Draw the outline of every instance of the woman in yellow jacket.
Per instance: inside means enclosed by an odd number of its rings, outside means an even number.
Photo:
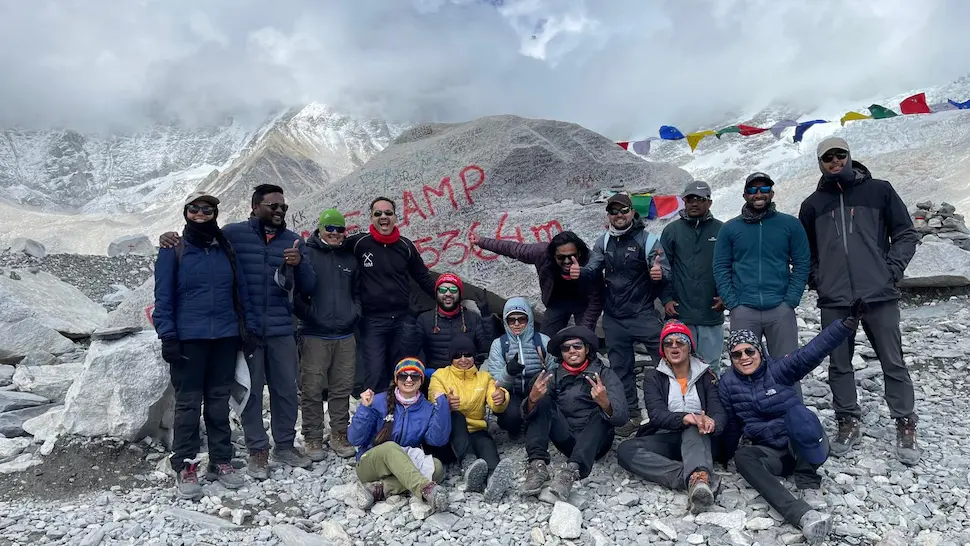
[[[477,457],[466,469],[464,475],[466,491],[484,493],[485,502],[493,502],[499,500],[511,484],[513,477],[512,460],[500,460],[494,439],[489,434],[485,418],[487,405],[495,414],[504,412],[511,398],[507,390],[497,386],[492,376],[486,371],[477,369],[474,362],[476,350],[474,342],[467,336],[459,335],[454,337],[450,345],[451,365],[438,370],[430,377],[429,392],[433,398],[443,393],[449,400],[452,422],[450,444],[434,450],[434,455],[444,462],[454,462],[460,465],[469,453]]]

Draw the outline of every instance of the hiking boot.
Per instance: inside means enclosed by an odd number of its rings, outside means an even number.
[[[182,470],[176,475],[176,484],[178,496],[182,499],[187,500],[194,500],[202,496],[202,488],[198,481],[197,471],[197,467],[196,463],[186,463]]]
[[[311,460],[304,455],[294,447],[284,449],[275,448],[273,452],[273,459],[277,462],[292,467],[306,468],[312,465]]]
[[[357,507],[362,510],[366,510],[370,508],[376,503],[385,499],[383,483],[378,481],[369,484],[359,483],[355,491]]]
[[[547,463],[541,460],[534,460],[530,462],[525,474],[525,481],[519,488],[521,495],[536,495],[540,493],[544,484],[550,480],[550,476]]]
[[[827,507],[827,502],[823,496],[821,489],[800,489],[801,499],[809,505],[813,510],[820,510]]]
[[[331,433],[330,440],[330,447],[337,455],[343,458],[351,458],[355,456],[357,451],[353,445],[349,443],[345,432],[340,433]]]
[[[896,419],[897,435],[896,448],[898,460],[905,465],[912,466],[918,464],[921,456],[921,451],[917,445],[916,432],[917,419],[914,414],[913,416]]]
[[[323,441],[322,439],[308,439],[306,442],[306,457],[313,462],[320,462],[326,459],[326,452]]]
[[[246,483],[244,477],[240,474],[228,463],[223,463],[214,465],[210,464],[207,470],[207,479],[217,481],[226,488],[231,490],[243,487]]]
[[[688,491],[689,503],[692,507],[699,508],[705,508],[714,504],[714,495],[710,485],[710,476],[707,471],[697,470],[690,475],[688,483]]]
[[[634,414],[631,414],[630,419],[627,423],[615,429],[616,435],[622,437],[628,437],[636,433],[639,428],[641,420],[641,415],[638,413]]]
[[[846,455],[861,438],[862,434],[860,421],[857,418],[850,416],[837,417],[837,423],[838,429],[836,437],[830,444],[830,454],[834,456],[839,457]]]
[[[567,500],[571,491],[572,486],[576,480],[580,479],[580,471],[579,466],[575,463],[571,462],[567,464],[566,468],[559,472],[551,483],[549,488],[551,493],[558,498],[563,501]]]
[[[832,530],[832,523],[831,516],[813,509],[805,513],[801,518],[799,522],[799,526],[808,544],[817,544],[822,542]]]
[[[499,501],[512,484],[514,477],[514,467],[513,462],[509,459],[502,459],[494,470],[492,474],[488,479],[484,492],[484,500],[488,503],[494,503]]]
[[[430,506],[434,512],[448,512],[449,502],[448,494],[442,486],[430,481],[430,483],[422,488],[421,494],[422,500]]]
[[[484,491],[488,478],[488,464],[482,459],[477,459],[468,466],[464,473],[464,481],[466,485],[466,491],[480,493]]]
[[[261,450],[250,453],[247,463],[247,473],[253,478],[257,480],[265,480],[269,478],[268,454],[268,450]]]

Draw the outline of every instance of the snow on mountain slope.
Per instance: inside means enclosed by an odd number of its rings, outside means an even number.
[[[769,133],[748,137],[730,134],[718,139],[712,137],[704,138],[693,155],[685,141],[655,141],[648,157],[652,161],[669,162],[712,184],[715,202],[712,210],[718,218],[727,219],[737,215],[743,203],[742,193],[744,177],[755,171],[765,171],[776,181],[776,201],[781,211],[796,213],[802,200],[814,190],[821,175],[814,155],[817,145],[825,137],[836,135],[846,139],[852,149],[853,158],[865,164],[875,177],[889,180],[912,209],[917,200],[948,201],[956,205],[959,212],[970,212],[970,111],[962,110],[923,115],[901,116],[889,119],[852,121],[840,128],[838,119],[849,110],[863,111],[872,102],[898,110],[898,103],[913,92],[891,97],[874,98],[871,102],[849,104],[829,104],[813,112],[794,112],[782,108],[761,112],[746,121],[736,120],[712,128],[717,128],[739,122],[765,127],[781,119],[827,119],[835,122],[815,126],[808,130],[802,143],[792,143],[793,128],[786,130],[781,140],[775,140]],[[949,98],[964,100],[970,97],[970,77],[925,91],[929,103],[944,102]]]

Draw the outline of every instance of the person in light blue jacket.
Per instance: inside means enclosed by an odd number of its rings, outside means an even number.
[[[494,340],[491,345],[488,360],[488,371],[495,379],[497,385],[509,391],[511,398],[505,413],[497,414],[497,420],[500,427],[508,432],[511,438],[516,439],[521,433],[524,421],[521,412],[521,403],[528,394],[531,387],[531,382],[540,371],[553,367],[557,361],[545,351],[550,338],[536,330],[532,308],[524,297],[513,297],[506,301],[503,312],[506,333]]]

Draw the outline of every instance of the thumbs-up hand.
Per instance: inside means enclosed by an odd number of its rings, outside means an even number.
[[[578,262],[573,262],[569,267],[569,273],[570,279],[575,280],[579,280],[581,272],[581,268]]]
[[[662,253],[662,250],[658,250],[650,271],[650,276],[651,280],[655,281],[660,281],[663,277],[663,273],[660,261]]]
[[[283,251],[284,261],[287,265],[296,266],[300,264],[302,259],[302,256],[299,249],[300,240],[298,237],[294,242],[292,248],[287,248]]]
[[[448,395],[447,393],[446,396],[449,402],[449,406],[452,411],[458,411],[460,404],[460,397],[455,394],[453,389],[449,389]]]

